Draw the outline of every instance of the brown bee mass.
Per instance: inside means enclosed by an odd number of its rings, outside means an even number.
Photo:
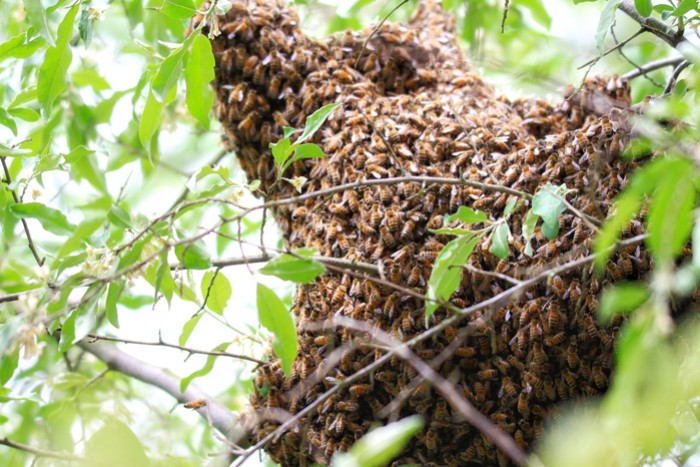
[[[342,103],[312,139],[327,153],[323,159],[296,161],[284,177],[306,176],[305,194],[347,183],[404,176],[444,177],[505,186],[530,194],[548,182],[578,191],[568,198],[577,211],[601,222],[610,213],[612,199],[625,184],[634,163],[625,164],[616,157],[629,138],[623,110],[630,105],[628,84],[616,78],[593,78],[557,105],[536,99],[510,99],[497,95],[468,65],[453,34],[454,20],[432,1],[422,2],[407,25],[384,24],[366,45],[370,30],[351,32],[318,43],[303,35],[295,11],[274,0],[234,0],[234,6],[220,21],[222,34],[212,42],[216,58],[216,114],[223,124],[225,146],[234,151],[249,178],[260,180],[269,200],[293,196],[294,188],[287,183],[275,184],[276,175],[268,144],[282,137],[284,126],[303,128],[307,116],[325,104]],[[633,279],[648,271],[649,259],[643,248],[611,257],[606,276],[598,280],[587,267],[559,274],[496,309],[477,313],[413,348],[418,356],[441,359],[439,369],[473,405],[528,449],[542,436],[545,419],[562,400],[604,393],[610,377],[617,327],[602,328],[595,319],[596,295],[610,280]],[[491,220],[499,220],[512,194],[454,184],[404,182],[356,189],[273,210],[288,247],[315,247],[321,254],[379,265],[388,281],[425,294],[431,267],[449,237],[430,232],[443,226],[443,216],[465,206],[483,211]],[[331,272],[300,288],[293,308],[299,330],[299,352],[290,378],[285,378],[276,359],[257,371],[266,393],[252,396],[252,408],[259,415],[251,437],[257,442],[281,423],[268,413],[297,413],[331,387],[384,355],[361,334],[339,327],[310,332],[310,325],[346,315],[405,341],[424,330],[424,303],[389,287],[347,274]],[[387,423],[386,406],[400,398],[392,418],[420,412],[427,424],[396,462],[426,465],[505,464],[507,459],[474,428],[455,419],[452,409],[409,365],[394,357],[374,374],[344,387],[339,394],[302,418],[294,429],[265,446],[272,459],[284,465],[327,464],[336,450],[345,450],[375,423]],[[591,224],[567,209],[560,217],[559,238],[550,241],[538,228],[532,241],[534,256],[526,256],[521,227],[530,202],[525,200],[507,220],[514,237],[509,258],[502,262],[485,248],[475,248],[452,303],[461,306],[477,303],[513,286],[503,275],[530,277],[560,262],[590,254]],[[445,319],[448,312],[438,309],[429,322],[431,326]],[[325,362],[339,346],[344,346],[333,368]]]

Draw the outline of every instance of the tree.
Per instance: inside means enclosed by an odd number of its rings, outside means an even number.
[[[204,377],[220,359],[235,359],[247,370],[268,360],[270,344],[287,374],[297,353],[296,331],[288,312],[288,289],[276,294],[279,283],[257,286],[258,324],[230,323],[242,288],[229,267],[267,263],[259,272],[297,283],[307,283],[331,268],[346,270],[358,264],[305,250],[286,251],[277,238],[271,240],[267,206],[249,196],[277,187],[286,198],[304,187],[304,179],[292,176],[294,160],[322,156],[326,137],[317,132],[337,107],[327,106],[305,112],[297,131],[289,130],[273,145],[274,179],[244,180],[230,153],[220,150],[219,129],[212,118],[214,63],[211,42],[219,26],[217,16],[232,6],[220,1],[211,6],[189,0],[156,2],[125,1],[106,10],[88,3],[60,1],[48,8],[37,0],[6,3],[0,58],[0,72],[5,77],[0,108],[0,125],[6,128],[0,148],[4,173],[2,203],[2,344],[3,427],[9,463],[23,464],[34,456],[58,462],[90,459],[90,463],[174,462],[198,465],[208,450],[250,454],[244,447],[231,444],[242,426],[230,410],[241,408],[237,396],[261,395],[264,384],[239,369],[217,397],[195,388],[191,380]],[[670,308],[693,310],[692,298],[697,284],[697,258],[688,242],[694,236],[696,117],[694,67],[698,52],[683,33],[696,22],[697,2],[651,6],[651,2],[610,1],[594,7],[601,12],[596,41],[598,56],[586,66],[617,54],[632,65],[626,76],[635,80],[634,96],[647,112],[635,122],[636,139],[628,147],[632,157],[658,156],[634,173],[595,241],[598,267],[645,202],[647,211],[646,248],[654,259],[655,272],[639,281],[619,284],[604,291],[599,300],[601,319],[634,311],[618,341],[616,377],[604,403],[554,429],[537,453],[546,464],[571,464],[574,457],[586,465],[615,458],[617,464],[673,458],[685,463],[696,452],[697,330],[674,331]],[[505,7],[491,2],[444,2],[462,19],[462,33],[476,62],[489,53],[506,61],[522,59],[520,70],[553,77],[571,65],[556,55],[546,62],[539,53],[553,18],[539,1],[527,1]],[[183,380],[119,351],[109,340],[203,356]],[[125,321],[142,319],[153,306],[185,309],[177,338],[138,339],[118,330]],[[357,444],[345,461],[365,465],[392,453],[374,451],[378,445],[399,449],[421,425],[415,418],[374,433],[375,440]],[[156,407],[138,408],[144,390],[132,378],[162,389],[202,415],[198,444],[188,437],[192,427],[174,422],[184,409],[168,416]],[[427,296],[448,307],[450,266],[463,266],[475,236],[462,232],[441,257],[452,264],[429,278]],[[531,211],[555,225],[566,206],[566,194],[551,187],[536,192],[542,207]],[[357,2],[343,14],[337,13],[318,31],[366,26],[370,2]],[[518,232],[508,232],[508,223],[496,222],[486,229],[493,255],[507,255]],[[617,44],[614,25],[626,12],[641,29]],[[206,339],[207,319],[232,332],[219,345]],[[469,225],[483,221],[477,211],[463,209],[455,218]],[[406,16],[412,9],[402,1],[393,14]],[[653,47],[648,35],[665,41],[669,48]],[[312,22],[324,5],[307,6]],[[168,449],[168,432],[178,441],[177,451]],[[202,345],[191,344],[198,334],[206,336]],[[620,62],[608,62],[611,70],[623,70]],[[391,5],[379,14],[382,19],[394,9]],[[118,68],[103,58],[110,52]],[[637,45],[629,40],[648,32]],[[669,77],[662,68],[675,67]],[[152,203],[165,195],[167,203]],[[588,452],[574,456],[583,445]],[[488,419],[479,428],[494,426]]]

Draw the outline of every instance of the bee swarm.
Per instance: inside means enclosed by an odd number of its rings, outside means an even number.
[[[602,221],[609,214],[613,197],[622,189],[635,163],[623,164],[617,157],[630,136],[621,109],[631,104],[627,85],[617,78],[587,80],[581,92],[555,105],[536,99],[511,99],[496,95],[468,65],[453,34],[454,20],[431,1],[422,2],[407,25],[384,24],[361,52],[370,31],[351,32],[317,43],[302,33],[296,13],[279,1],[238,0],[220,22],[221,35],[212,42],[216,59],[216,114],[223,124],[225,145],[235,151],[248,177],[260,180],[269,200],[292,196],[295,190],[287,182],[272,186],[276,177],[268,144],[282,138],[282,127],[303,128],[306,117],[325,104],[342,103],[313,138],[327,156],[294,163],[284,175],[308,177],[305,194],[355,181],[414,175],[457,178],[505,186],[531,194],[548,182],[578,190],[571,202],[579,212]],[[650,269],[646,251],[633,246],[618,252],[609,263],[606,277],[598,280],[587,267],[550,279],[497,309],[477,313],[412,349],[426,362],[436,357],[455,339],[467,338],[436,369],[459,389],[466,398],[527,450],[542,436],[545,417],[559,415],[558,402],[605,392],[613,364],[613,346],[620,322],[604,329],[595,320],[598,292],[610,281],[635,278]],[[510,194],[464,186],[401,182],[397,184],[365,187],[280,207],[273,212],[290,248],[313,247],[322,255],[382,265],[388,280],[424,294],[434,259],[450,237],[429,231],[443,226],[443,216],[465,206],[484,211],[491,220],[501,219]],[[360,343],[361,336],[339,327],[336,332],[304,330],[304,324],[324,322],[337,314],[363,321],[405,341],[424,330],[424,302],[349,274],[329,273],[298,290],[293,310],[299,330],[299,350],[290,379],[285,377],[276,358],[258,370],[259,391],[251,399],[257,416],[253,442],[272,432],[281,423],[277,408],[295,415],[333,385],[381,357],[383,351]],[[421,413],[427,424],[396,462],[429,465],[508,464],[504,456],[474,428],[453,418],[450,406],[427,383],[417,384],[415,369],[394,357],[389,363],[366,379],[342,389],[266,448],[272,459],[284,465],[327,464],[335,451],[346,450],[375,423],[387,423],[381,411],[408,385],[416,386],[391,417]],[[525,278],[560,263],[590,254],[592,230],[570,210],[561,215],[558,239],[549,241],[538,228],[533,239],[534,256],[525,255],[521,232],[529,202],[525,202],[508,218],[513,237],[508,260],[500,260],[479,245],[472,254],[452,303],[463,308],[506,290],[512,284],[483,271]],[[303,384],[333,350],[354,340],[356,344],[318,384]],[[439,309],[431,319],[432,326],[446,318],[447,312]],[[641,233],[641,224],[635,220],[624,236]]]

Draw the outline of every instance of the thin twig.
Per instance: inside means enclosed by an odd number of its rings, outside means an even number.
[[[521,280],[512,277],[505,274],[500,273],[493,271],[488,271],[474,267],[474,266],[468,264],[463,267],[469,271],[480,275],[494,277],[503,280],[512,284],[518,284],[522,282]]]
[[[506,23],[509,9],[509,0],[505,0],[504,10],[502,15],[501,26],[501,34],[504,34],[505,24]]]
[[[168,210],[169,211],[173,210],[179,204],[185,200],[190,191],[186,185],[184,188],[175,200],[171,205]],[[215,156],[207,165],[212,168],[218,164],[230,151],[223,150],[218,153]]]
[[[685,60],[685,58],[681,56],[676,56],[674,57],[670,57],[647,63],[647,64],[640,66],[635,70],[633,70],[621,76],[622,79],[627,80],[631,80],[647,73],[663,68],[671,66],[675,67],[676,66]]]
[[[690,63],[687,59],[677,65],[667,83],[663,93],[665,95],[670,94],[676,84],[679,77],[683,70],[688,67]]]
[[[26,219],[20,218],[21,222],[23,226],[28,243],[29,248],[39,266],[44,264],[45,259],[40,257],[32,238]],[[9,186],[12,182],[11,176],[7,165],[5,156],[0,156],[0,161],[4,170],[5,178],[4,182]],[[10,189],[13,199],[16,204],[21,204],[22,202],[19,198],[15,189]]]
[[[379,30],[389,17],[396,11],[405,4],[408,3],[408,0],[402,0],[400,4],[399,4],[387,14],[375,28],[371,32],[367,38],[364,42],[361,50],[356,62],[356,65],[359,66],[360,60],[364,53],[369,42],[373,37]]]
[[[653,85],[660,88],[663,86],[655,80],[639,65],[626,55],[622,48],[618,49],[618,54],[625,60],[630,64],[635,67],[638,72]],[[619,42],[615,33],[614,27],[613,25],[610,29],[611,35],[617,44]]]
[[[86,337],[95,341],[99,340],[146,346],[150,346],[167,347],[180,350],[192,354],[198,354],[212,356],[217,356],[226,357],[249,361],[260,365],[265,363],[264,361],[251,357],[245,355],[219,351],[211,351],[201,350],[179,345],[165,342],[161,340],[157,341],[144,341],[129,339],[93,334],[88,334]]]
[[[48,450],[40,448],[36,448],[31,446],[13,441],[5,437],[5,438],[0,439],[0,444],[32,454],[38,457],[42,457],[82,463],[86,465],[90,465],[116,467],[119,464],[108,463],[101,461],[78,456],[72,454]]]
[[[604,57],[613,52],[625,46],[635,38],[648,30],[643,27],[626,39],[620,42],[613,47],[607,50],[602,54],[590,60],[577,68],[578,69],[582,69],[586,67],[591,67],[594,65]]]

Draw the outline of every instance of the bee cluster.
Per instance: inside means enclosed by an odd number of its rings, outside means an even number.
[[[507,219],[514,237],[509,258],[501,261],[481,245],[472,254],[451,302],[460,308],[489,298],[513,285],[502,277],[526,278],[559,263],[591,253],[591,220],[604,220],[635,163],[623,164],[617,157],[630,136],[622,109],[630,104],[627,84],[616,78],[595,78],[557,105],[534,99],[511,100],[497,95],[468,66],[453,34],[453,19],[432,1],[422,2],[407,25],[384,24],[368,42],[370,32],[345,34],[319,43],[302,34],[296,13],[278,1],[240,0],[220,19],[221,34],[213,43],[216,60],[217,115],[224,127],[224,143],[235,151],[247,176],[261,180],[270,200],[294,195],[292,186],[277,183],[268,145],[282,136],[283,127],[303,128],[306,117],[325,104],[343,103],[313,139],[326,153],[324,159],[297,161],[284,176],[304,176],[306,194],[357,181],[412,175],[458,178],[516,189],[533,195],[546,182],[577,190],[572,209],[561,215],[559,237],[550,241],[538,228],[532,241],[534,255],[526,256],[521,234],[527,200]],[[639,277],[650,268],[646,251],[632,246],[618,252],[608,264],[606,277],[595,277],[587,266],[555,277],[499,307],[474,314],[413,349],[419,357],[433,364],[466,398],[527,450],[542,436],[545,418],[559,415],[558,402],[604,393],[611,375],[614,342],[620,322],[604,328],[595,321],[596,295],[608,282]],[[484,212],[492,220],[501,219],[511,194],[466,186],[432,183],[404,182],[359,188],[279,207],[274,213],[289,247],[314,247],[323,255],[381,265],[388,281],[423,294],[436,256],[451,238],[431,231],[444,226],[444,216],[464,205]],[[424,302],[366,278],[331,272],[298,289],[293,309],[299,330],[299,351],[290,377],[286,379],[276,359],[260,368],[252,404],[258,418],[252,434],[255,442],[275,430],[284,419],[279,413],[297,413],[334,385],[380,358],[385,353],[346,328],[312,332],[307,325],[346,316],[380,328],[402,342],[424,331]],[[397,462],[430,465],[507,464],[505,457],[473,427],[455,419],[449,405],[405,363],[393,357],[386,366],[339,391],[265,448],[274,460],[284,465],[327,464],[334,452],[346,450],[374,424],[419,412],[426,420],[423,432],[412,441]],[[345,349],[334,367],[323,364],[335,349]],[[449,316],[444,309],[431,316],[432,326]],[[623,233],[628,236],[642,232],[636,220]],[[320,367],[324,372],[321,378],[312,377]]]

